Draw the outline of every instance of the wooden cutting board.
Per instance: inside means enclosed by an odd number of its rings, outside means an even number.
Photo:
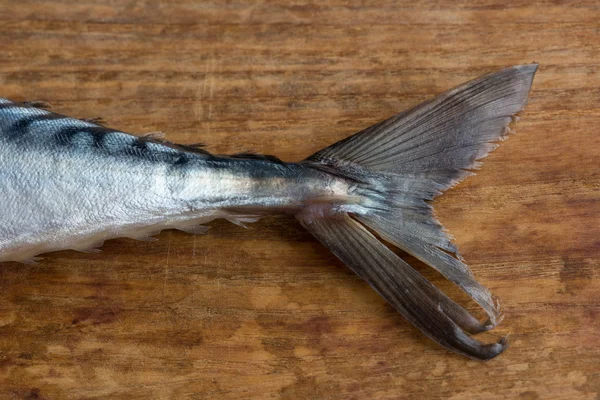
[[[49,101],[56,112],[81,117],[103,117],[109,126],[133,133],[164,130],[170,140],[186,143],[203,142],[217,154],[252,150],[295,160],[460,83],[506,66],[537,61],[540,65],[528,105],[517,127],[518,132],[487,159],[481,171],[435,201],[438,216],[452,233],[478,279],[502,299],[506,319],[488,338],[510,334],[511,348],[488,364],[470,360],[441,348],[420,334],[290,217],[271,217],[246,229],[217,221],[204,237],[169,231],[150,243],[124,239],[107,242],[101,254],[62,252],[49,255],[38,265],[0,264],[0,399],[165,398],[393,399],[398,398],[600,398],[600,10],[596,1],[472,1],[304,2],[134,1],[0,0],[0,98]],[[406,259],[454,298],[465,299],[456,288],[410,257]]]

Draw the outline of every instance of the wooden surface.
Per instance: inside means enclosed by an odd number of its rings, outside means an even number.
[[[49,101],[55,111],[79,117],[103,116],[111,126],[133,133],[163,130],[172,141],[207,143],[211,151],[226,153],[255,149],[293,161],[464,81],[509,65],[534,61],[541,63],[526,110],[514,136],[486,160],[483,170],[434,202],[440,219],[450,229],[476,276],[502,299],[506,319],[489,338],[511,333],[511,348],[490,363],[472,361],[441,348],[415,330],[289,217],[271,217],[245,229],[218,221],[205,237],[164,231],[155,244],[122,239],[106,243],[101,254],[55,253],[36,266],[8,263],[0,264],[0,399],[159,398],[337,398],[376,399],[413,398],[600,398],[600,67],[600,10],[597,1],[493,1],[421,1],[303,2],[135,1],[0,0],[0,98]],[[455,288],[420,264],[416,267],[454,297],[464,299]]]

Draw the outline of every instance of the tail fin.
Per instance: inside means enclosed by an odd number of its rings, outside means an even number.
[[[500,353],[507,346],[504,339],[495,344],[484,345],[462,332],[476,333],[493,328],[500,320],[500,308],[486,287],[477,282],[449,236],[433,214],[433,207],[428,202],[459,182],[481,166],[480,160],[496,147],[511,131],[509,125],[524,106],[537,68],[537,64],[511,67],[458,86],[427,102],[364,130],[316,153],[302,163],[331,171],[359,182],[357,189],[365,199],[363,212],[342,215],[335,219],[298,217],[311,233],[327,246],[345,263],[366,281],[407,319],[435,341],[452,350],[479,359],[489,359]],[[443,294],[366,230],[365,226],[373,230],[382,238],[434,268],[469,294],[488,313],[489,319],[482,324]]]

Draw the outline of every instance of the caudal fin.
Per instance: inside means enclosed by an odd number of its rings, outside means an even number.
[[[477,282],[449,235],[436,219],[430,201],[481,167],[479,160],[488,155],[512,130],[508,127],[525,104],[538,64],[531,64],[511,67],[466,83],[412,109],[381,122],[314,154],[302,163],[328,170],[357,181],[357,189],[364,199],[362,211],[333,218],[297,216],[307,229],[338,256],[341,260],[366,281],[402,315],[431,338],[447,348],[474,358],[489,359],[500,353],[506,346],[505,338],[494,344],[482,344],[464,332],[476,333],[493,328],[500,320],[499,306],[487,288]],[[488,314],[488,321],[480,323],[460,306],[448,298],[365,229],[369,227],[382,238],[434,268],[469,294]]]

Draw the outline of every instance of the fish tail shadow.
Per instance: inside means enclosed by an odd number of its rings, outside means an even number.
[[[510,67],[463,84],[409,110],[370,127],[314,154],[301,163],[352,179],[363,199],[364,212],[343,212],[333,216],[296,215],[302,224],[352,270],[369,284],[405,318],[432,339],[447,348],[475,359],[487,360],[501,353],[507,346],[506,337],[492,344],[484,344],[469,335],[492,329],[502,319],[499,304],[489,290],[477,281],[464,261],[451,237],[435,217],[431,200],[470,175],[482,165],[480,161],[513,131],[510,126],[525,105],[538,64],[530,64]],[[432,267],[467,293],[487,313],[487,320],[481,322],[462,307],[448,297],[387,247],[381,238]]]

